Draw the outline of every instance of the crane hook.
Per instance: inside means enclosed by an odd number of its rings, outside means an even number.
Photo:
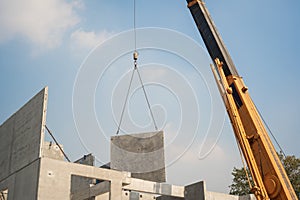
[[[138,52],[136,51],[134,51],[133,55],[133,59],[136,61],[138,58]]]

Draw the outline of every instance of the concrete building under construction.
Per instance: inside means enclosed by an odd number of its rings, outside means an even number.
[[[110,164],[102,167],[94,166],[94,158],[92,154],[86,155],[73,163],[65,160],[63,152],[61,150],[62,146],[44,140],[48,91],[47,86],[35,96],[0,126],[0,200],[54,200],[63,200],[67,199],[78,200],[94,199],[101,200],[136,200],[143,199],[148,200],[152,199],[167,200],[172,199],[177,200],[181,199],[192,200],[221,200],[256,199],[251,195],[247,195],[242,197],[207,191],[203,180],[186,186],[178,186],[165,183],[166,179],[166,175],[164,153],[164,137],[162,132],[115,136],[111,138],[111,159]]]

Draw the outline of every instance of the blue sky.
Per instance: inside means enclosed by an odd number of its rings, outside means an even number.
[[[22,2],[15,0],[0,0],[0,123],[3,122],[44,86],[49,85],[49,97],[47,123],[72,160],[92,151],[98,159],[98,164],[109,161],[109,137],[115,134],[116,126],[114,120],[118,119],[132,65],[133,35],[133,0],[127,1],[84,0],[80,1],[48,0],[27,0]],[[202,48],[203,43],[184,1],[136,1],[137,46],[140,50],[139,64],[153,108],[159,128],[164,130],[166,135],[166,156],[168,182],[180,185],[203,179],[207,181],[208,189],[227,193],[231,180],[231,171],[234,166],[241,166],[231,127],[209,69],[210,58]],[[299,116],[300,106],[298,59],[300,55],[299,37],[300,33],[300,2],[296,0],[284,1],[243,1],[231,0],[226,2],[214,1],[206,1],[207,6],[240,74],[244,80],[254,101],[286,153],[300,157],[298,144],[300,140]],[[124,118],[124,132],[137,132],[152,131],[153,129],[139,85],[136,78],[128,106],[130,110]],[[92,120],[88,118],[90,113],[85,113],[89,105],[92,109],[100,127],[87,127]],[[106,60],[111,62],[104,74],[100,73]],[[91,69],[95,64],[95,71],[83,76],[84,70]],[[90,101],[85,95],[92,95]],[[97,82],[90,87],[93,80]]]

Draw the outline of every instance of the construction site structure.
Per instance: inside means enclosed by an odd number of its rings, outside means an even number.
[[[242,78],[238,73],[232,60],[217,30],[203,1],[201,0],[187,0],[188,6],[207,49],[213,62],[212,69],[221,95],[229,116],[239,148],[242,153],[250,171],[254,184],[249,183],[251,186],[251,190],[255,195],[258,200],[266,199],[283,200],[297,200],[297,197],[269,136],[259,113],[248,92],[248,88],[244,83]]]
[[[48,89],[45,88],[35,96],[0,126],[0,200],[51,200],[55,199],[64,200],[70,199],[75,200],[147,200],[159,199],[157,200],[178,200],[182,199],[191,200],[253,200],[256,198],[252,195],[247,195],[242,197],[207,191],[205,183],[201,181],[185,186],[178,186],[165,183],[164,139],[162,131],[152,133],[148,133],[113,136],[111,139],[111,160],[110,164],[100,167],[94,166],[94,156],[90,154],[84,156],[73,163],[66,161],[62,150],[62,146],[51,142],[44,141],[47,105],[48,93]]]

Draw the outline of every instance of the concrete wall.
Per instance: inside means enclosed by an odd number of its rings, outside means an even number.
[[[44,126],[46,118],[46,109],[48,92],[47,88],[45,88],[35,96],[27,103],[0,126],[0,181],[6,178],[18,170],[28,165],[37,159],[41,156],[41,149],[42,143],[44,139]]]
[[[91,183],[92,184],[95,184],[96,180],[92,178],[88,178],[79,176],[72,175],[74,176],[71,176],[71,193],[72,193],[86,189],[90,188]],[[94,166],[94,156],[91,154],[87,154],[89,155],[85,155],[81,158],[74,162],[75,163],[81,164],[84,165]]]
[[[111,181],[112,183],[110,195],[115,200],[120,200],[122,193],[122,185],[127,183],[127,177],[129,177],[129,173],[106,169],[96,167],[73,163],[57,160],[46,158],[42,158],[41,160],[39,177],[38,194],[38,199],[43,200],[64,199],[86,199],[84,198],[78,198],[72,197],[71,190],[71,177],[74,176],[86,177],[103,180]],[[89,193],[86,194],[91,196],[89,197],[96,196]]]
[[[115,136],[111,137],[111,169],[114,169],[122,171],[128,171],[132,173],[132,177],[158,182],[166,182],[165,168],[164,145],[164,136],[162,131],[159,132],[147,133],[125,135],[119,136]]]
[[[37,199],[37,193],[39,174],[39,160],[36,160],[29,165],[23,168],[17,172],[13,174],[4,180],[3,179],[0,183],[0,191],[7,189],[8,189],[8,200],[20,200],[18,199],[27,200],[32,200]]]
[[[44,138],[44,127],[46,119],[46,110],[48,94],[48,89],[44,88],[21,108],[0,126],[0,191],[8,188],[8,200],[16,200],[20,199],[25,200],[31,200],[36,199],[38,184],[39,162],[39,158],[41,157]]]
[[[44,141],[43,147],[42,150],[42,157],[46,157],[55,159],[60,160],[64,160],[65,158],[63,154],[58,145],[55,144],[55,143]],[[64,146],[60,145],[61,148],[64,148],[62,147]]]
[[[43,158],[41,161],[39,178],[38,195],[38,199],[43,200],[62,199],[69,199],[70,197],[70,193],[71,177],[69,173],[67,172],[70,170],[67,166],[69,165],[63,165],[64,167],[61,166],[60,163],[64,163],[66,162],[47,158]]]
[[[19,199],[26,200],[32,200],[37,198],[37,193],[39,174],[39,160],[37,160],[30,165],[28,166],[16,173],[14,189],[14,199],[19,200]],[[8,200],[12,199],[8,198]]]

